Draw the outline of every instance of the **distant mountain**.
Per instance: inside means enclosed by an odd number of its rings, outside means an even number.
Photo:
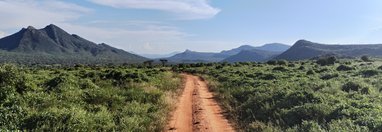
[[[364,56],[362,55],[377,56],[382,56],[382,44],[365,44],[343,45],[333,44],[329,45],[316,43],[304,40],[298,40],[293,46],[283,53],[276,57],[274,58],[276,59],[295,60],[299,60],[308,59],[319,56],[323,56],[328,54],[342,56],[355,57]]]
[[[81,63],[88,64],[111,63],[138,63],[147,60],[146,58],[112,47],[106,44],[96,44],[77,35],[71,34],[52,24],[42,29],[36,29],[31,26],[22,29],[18,32],[9,36],[0,39],[0,53],[1,57],[0,62],[18,62],[41,63],[50,63],[68,64]],[[37,56],[40,59],[36,59]]]
[[[223,60],[222,62],[231,62],[229,63],[238,62],[261,62],[266,61],[277,55],[281,54],[281,52],[267,51],[255,49],[251,50],[244,50],[235,55],[229,57]]]
[[[266,51],[281,52],[283,52],[289,49],[290,47],[289,45],[278,43],[269,43],[271,44],[266,44],[262,46],[258,47],[256,47],[256,49]]]
[[[170,62],[183,63],[207,62],[217,62],[224,61],[231,62],[252,61],[264,60],[263,57],[274,57],[274,55],[278,54],[288,49],[289,47],[288,45],[276,43],[271,43],[273,44],[266,44],[262,46],[256,47],[248,45],[243,45],[237,48],[236,48],[229,50],[225,50],[218,53],[199,52],[187,50],[185,52],[177,54],[171,57],[167,58]]]
[[[258,47],[254,47],[249,45],[244,45],[240,46],[240,47],[229,50],[225,50],[220,52],[220,54],[223,54],[229,56],[235,55],[239,53],[244,50],[253,50],[257,48]]]
[[[165,54],[138,54],[144,57],[152,59],[165,58],[173,56],[182,52],[171,52],[173,53]]]
[[[205,62],[218,62],[224,59],[228,56],[217,53],[202,52],[198,52],[189,50],[187,50],[183,52],[167,58],[170,61],[168,62],[183,63],[188,63]]]

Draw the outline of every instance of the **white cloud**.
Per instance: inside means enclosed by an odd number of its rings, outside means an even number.
[[[220,9],[212,7],[213,6],[209,5],[208,0],[88,0],[97,4],[114,7],[115,8],[123,8],[142,9],[146,9],[159,10],[163,11],[170,12],[176,15],[181,19],[203,19],[210,18],[216,15],[220,12]]]
[[[169,26],[165,26],[161,24],[156,24],[148,22],[136,22],[124,22],[124,24],[129,25],[135,25],[133,26],[126,26],[106,27],[102,27],[91,25],[81,25],[65,23],[58,23],[57,26],[61,27],[70,33],[77,34],[82,37],[97,43],[105,43],[113,46],[119,48],[121,48],[127,51],[143,52],[148,53],[160,53],[164,51],[168,52],[173,50],[174,46],[179,45],[184,42],[186,37],[191,35],[180,31],[177,28]]]
[[[78,5],[61,1],[51,0],[41,0],[37,1],[33,0],[2,0],[0,3],[0,19],[1,23],[0,25],[0,29],[11,29],[16,27],[20,28],[21,27],[25,27],[30,25],[39,26],[44,26],[50,23],[66,22],[78,19],[80,17],[85,13],[91,12],[91,9],[86,8]]]

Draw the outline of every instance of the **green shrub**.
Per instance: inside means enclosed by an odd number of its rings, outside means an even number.
[[[305,68],[304,66],[301,66],[297,69],[302,70],[306,69]]]
[[[379,74],[379,71],[375,70],[363,70],[365,71],[361,71],[361,75],[363,75],[365,77],[371,77]]]
[[[266,124],[262,122],[256,121],[254,122],[252,122],[249,126],[247,130],[247,131],[260,132],[266,131],[267,132],[275,132],[280,131],[282,130],[278,128],[269,124]]]
[[[325,131],[317,122],[311,121],[303,121],[301,125],[298,125],[296,126],[292,129],[287,130],[287,131],[302,132],[321,132]]]
[[[285,60],[277,60],[277,64],[280,65],[287,65],[289,63]]]
[[[261,79],[266,80],[274,80],[278,78],[274,75],[272,74],[271,74],[264,74],[261,78]]]
[[[321,75],[320,79],[327,80],[339,77],[339,75],[337,74],[327,74],[322,76]]]
[[[268,65],[277,65],[277,61],[275,60],[270,60],[266,62]]]
[[[361,60],[365,62],[370,62],[371,60],[369,56],[363,56],[362,55]]]
[[[307,71],[306,75],[307,74],[308,75],[312,75],[316,73],[312,70],[308,70],[310,71]]]
[[[332,56],[331,57],[327,57],[318,59],[316,62],[318,64],[322,66],[330,65],[334,65],[337,59],[335,58],[337,57]]]
[[[284,72],[289,70],[284,67],[280,66],[281,67],[276,67],[271,70],[275,71],[279,71]]]
[[[355,69],[349,66],[343,65],[341,65],[337,67],[336,70],[339,71],[348,71],[353,70]]]
[[[329,131],[338,132],[365,132],[370,130],[368,128],[364,126],[360,126],[355,124],[354,123],[352,120],[348,119],[344,119],[340,120],[333,120],[329,123],[328,127]]]
[[[364,94],[370,94],[371,90],[371,88],[366,85],[362,83],[348,82],[346,83],[342,86],[342,90],[346,92],[357,91],[359,91]]]

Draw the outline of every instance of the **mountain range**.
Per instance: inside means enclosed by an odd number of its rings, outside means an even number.
[[[344,45],[336,44],[324,44],[316,43],[305,40],[299,40],[290,48],[286,51],[274,58],[275,59],[296,60],[300,60],[309,59],[320,56],[328,55],[332,55],[346,57],[358,57],[366,55],[369,56],[381,57],[382,55],[382,44],[348,44]]]
[[[236,62],[257,61],[264,61],[268,60],[277,55],[281,54],[282,52],[287,50],[290,46],[284,44],[276,43],[272,43],[270,44],[266,44],[262,46],[256,47],[248,45],[243,45],[237,48],[236,48],[229,50],[225,50],[217,53],[209,52],[199,52],[188,50],[187,50],[183,52],[167,58],[170,62],[177,63],[186,63],[207,62]]]
[[[31,26],[22,29],[18,32],[0,39],[0,62],[28,64],[67,64],[71,65],[76,64],[106,64],[141,63],[150,59],[147,58],[157,58],[166,59],[171,63],[185,63],[208,62],[262,62],[273,59],[276,60],[282,59],[287,60],[301,60],[315,58],[321,56],[332,55],[344,57],[358,57],[366,55],[371,56],[382,57],[382,44],[322,44],[304,40],[297,41],[293,46],[278,43],[264,44],[266,45],[256,47],[248,45],[243,45],[237,48],[226,50],[219,52],[200,52],[188,50],[180,53],[175,53],[164,55],[147,54],[143,57],[130,52],[115,48],[103,43],[97,44],[74,34],[70,34],[62,29],[55,25],[51,24],[41,29],[37,29]]]
[[[84,64],[94,64],[117,63],[139,63],[148,60],[147,58],[132,54],[123,50],[115,48],[103,43],[101,44],[97,44],[74,34],[70,34],[55,25],[51,24],[42,29],[36,29],[31,26],[22,29],[18,32],[9,36],[0,39],[0,55],[1,57],[0,62],[10,62],[34,64],[57,64],[55,63],[64,64],[75,64],[79,63]]]

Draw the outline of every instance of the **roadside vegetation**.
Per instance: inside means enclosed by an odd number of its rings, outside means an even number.
[[[314,60],[289,62],[285,61],[269,61],[265,63],[239,63],[181,64],[172,67],[174,71],[183,72],[187,72],[201,75],[208,81],[210,89],[215,92],[221,105],[225,108],[228,118],[234,122],[240,130],[247,131],[289,131],[293,132],[318,131],[382,131],[382,85],[381,81],[382,77],[382,62],[379,60],[372,60],[363,56],[362,59],[343,59],[339,60],[331,57]]]
[[[0,65],[0,130],[57,131],[163,131],[168,119],[168,115],[174,106],[175,98],[180,89],[181,79],[178,73],[183,72],[201,75],[207,82],[210,88],[216,95],[217,99],[226,111],[226,115],[236,126],[241,131],[285,131],[294,132],[317,131],[373,131],[377,132],[382,130],[382,61],[367,57],[363,57],[359,59],[338,59],[330,57],[315,60],[297,61],[290,62],[282,60],[259,63],[211,63],[183,64],[173,65],[172,68],[151,65],[141,66],[84,66],[80,65],[68,67],[55,66],[43,67],[28,67],[5,64]]]
[[[92,67],[79,65],[74,67],[25,67],[6,64],[0,65],[0,131],[13,130],[42,131],[161,131],[166,125],[168,114],[172,107],[181,83],[180,77],[172,72],[165,68],[158,68],[132,67],[122,66],[108,67],[104,66],[100,67],[96,66]]]

